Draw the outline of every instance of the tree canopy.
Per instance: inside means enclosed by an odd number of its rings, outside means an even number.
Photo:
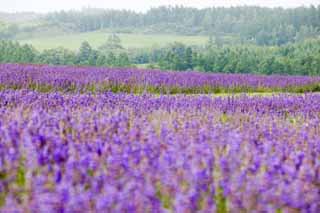
[[[144,29],[145,32],[152,33],[177,33],[187,35],[199,35],[199,34],[220,36],[238,36],[242,41],[249,42],[253,42],[259,45],[281,45],[317,35],[320,30],[320,6],[302,7],[289,9],[277,8],[265,8],[248,6],[225,8],[209,8],[201,9],[182,7],[162,7],[154,8],[144,13],[137,13],[132,11],[122,10],[86,9],[79,11],[63,11],[48,14],[45,18],[48,24],[57,25],[63,28],[65,26],[79,32],[86,32],[109,28],[124,29]]]
[[[50,49],[39,52],[29,45],[22,45],[16,42],[8,41],[0,41],[0,63],[34,63],[60,65],[75,65],[98,66],[121,67],[128,67],[143,64],[148,64],[148,67],[157,68],[165,70],[196,70],[206,72],[239,73],[274,74],[305,75],[320,75],[320,39],[312,39],[306,41],[277,47],[273,47],[253,45],[229,45],[220,47],[215,43],[208,42],[207,46],[188,46],[184,44],[176,42],[165,47],[148,50],[127,50],[120,52],[111,52],[105,53],[95,49],[87,42],[83,42],[78,51],[76,52],[62,48]]]

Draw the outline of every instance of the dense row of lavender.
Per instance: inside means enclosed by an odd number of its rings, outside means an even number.
[[[320,95],[283,95],[268,97],[251,97],[245,96],[213,98],[206,96],[163,96],[157,97],[149,95],[139,96],[109,93],[97,95],[83,95],[52,93],[44,94],[28,91],[1,91],[0,99],[0,211],[63,212],[160,212],[168,211],[181,212],[239,212],[243,211],[270,212],[280,211],[287,212],[320,212]],[[80,74],[79,81],[86,81]]]
[[[298,76],[294,77],[284,76],[269,76],[247,75],[233,74],[235,75],[219,74],[209,74],[197,72],[166,72],[154,70],[122,69],[110,69],[106,68],[59,66],[35,65],[2,64],[0,67],[0,87],[7,89],[19,89],[23,88],[27,89],[31,89],[43,92],[59,91],[90,92],[103,91],[124,92],[141,93],[145,92],[158,93],[192,93],[247,92],[267,92],[278,91],[297,92],[320,91],[320,77],[306,77]]]

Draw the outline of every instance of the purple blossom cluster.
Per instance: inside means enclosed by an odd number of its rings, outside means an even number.
[[[0,212],[187,212],[320,212],[320,94],[294,95],[280,95],[267,97],[249,96],[245,95],[213,98],[209,96],[165,96],[120,94],[108,93],[95,95],[85,94],[39,93],[26,90],[0,92]],[[52,72],[56,73],[61,68],[52,68]],[[25,66],[33,72],[34,66]],[[80,75],[79,79],[86,80]]]
[[[48,85],[54,88],[68,88],[72,87],[79,90],[87,89],[88,85],[93,85],[102,91],[104,87],[108,89],[115,85],[122,85],[128,88],[126,91],[133,91],[133,88],[138,87],[141,89],[148,89],[153,88],[159,93],[163,93],[172,88],[193,88],[194,90],[188,92],[193,93],[202,93],[207,92],[218,91],[211,88],[220,88],[231,89],[235,91],[239,90],[245,92],[252,90],[257,91],[261,90],[264,91],[268,89],[283,91],[290,91],[294,88],[309,86],[319,86],[314,89],[320,90],[320,77],[292,76],[267,76],[234,74],[214,74],[195,72],[176,72],[153,70],[142,70],[130,68],[111,68],[83,67],[61,66],[35,65],[0,64],[0,85],[5,86],[9,86],[28,89],[42,85]],[[310,91],[309,88],[302,90]]]

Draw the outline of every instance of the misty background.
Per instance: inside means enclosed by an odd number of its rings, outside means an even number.
[[[304,6],[316,5],[320,4],[320,0],[272,0],[151,0],[136,0],[132,1],[124,0],[116,0],[118,1],[110,0],[61,0],[11,0],[9,1],[5,0],[1,0],[1,7],[0,11],[7,12],[20,12],[24,11],[35,12],[42,12],[40,13],[62,10],[81,9],[87,7],[111,9],[124,9],[131,10],[140,11],[144,12],[153,7],[166,6],[171,6],[182,5],[188,7],[204,8],[209,7],[218,7],[243,6],[245,5],[250,6],[273,7],[280,7],[291,8],[295,7]]]

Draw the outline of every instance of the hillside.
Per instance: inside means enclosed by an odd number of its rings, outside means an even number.
[[[218,37],[223,40],[226,37],[236,37],[238,43],[254,43],[258,45],[282,45],[299,41],[320,35],[320,6],[303,7],[287,9],[279,8],[268,8],[248,6],[225,8],[210,8],[200,9],[185,7],[163,7],[153,8],[144,13],[122,10],[98,9],[87,8],[79,11],[62,11],[40,15],[31,13],[13,14],[4,14],[2,21],[7,22],[19,23],[15,31],[5,33],[2,37],[0,29],[0,38],[11,39],[25,39],[29,40],[35,37],[46,35],[76,34],[108,30],[118,33],[128,33],[151,34],[157,35],[161,34],[203,36],[201,35]],[[27,22],[28,26],[22,25],[17,20]]]
[[[83,41],[88,41],[92,46],[96,48],[105,43],[110,33],[103,31],[95,31],[93,32],[68,34],[59,36],[48,36],[37,38],[22,40],[18,40],[24,44],[29,44],[33,45],[36,49],[40,50],[55,48],[60,46],[71,50],[78,50],[78,49]],[[154,46],[164,46],[170,43],[179,42],[190,45],[204,45],[208,40],[208,36],[184,36],[180,35],[160,34],[151,35],[145,34],[133,33],[127,34],[121,33],[123,34],[116,34],[120,37],[123,47],[127,49],[130,48],[150,48]]]

